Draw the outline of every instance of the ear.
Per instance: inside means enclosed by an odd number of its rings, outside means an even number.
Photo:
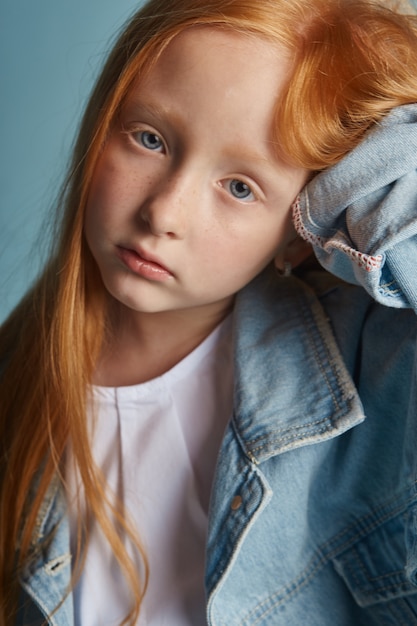
[[[287,263],[293,268],[294,268],[301,264],[306,259],[313,254],[312,246],[307,242],[297,235],[285,248],[279,251],[274,260],[274,263],[278,270],[284,271]]]

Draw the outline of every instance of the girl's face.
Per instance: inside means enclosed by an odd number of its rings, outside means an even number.
[[[87,207],[85,229],[87,241],[100,270],[105,286],[112,296],[124,306],[139,312],[157,312],[181,310],[221,314],[229,308],[233,295],[252,279],[278,254],[282,254],[293,233],[290,217],[290,206],[307,179],[307,171],[287,164],[278,157],[271,139],[274,107],[284,83],[289,65],[285,53],[262,39],[206,27],[189,29],[173,40],[145,79],[135,85],[120,114],[120,120],[111,133],[97,166]]]

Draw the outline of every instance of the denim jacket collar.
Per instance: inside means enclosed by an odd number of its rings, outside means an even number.
[[[278,279],[267,270],[237,296],[235,311],[235,329],[246,329],[235,334],[235,377],[234,426],[247,456],[256,464],[285,451],[332,438],[364,420],[363,409],[356,390],[344,364],[324,312],[316,296],[305,283],[294,276]]]

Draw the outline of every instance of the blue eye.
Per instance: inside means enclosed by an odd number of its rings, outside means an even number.
[[[146,149],[154,151],[161,151],[163,148],[163,143],[160,137],[156,134],[149,131],[144,131],[137,133],[139,141]]]
[[[237,199],[242,200],[251,201],[255,199],[254,194],[251,189],[247,184],[242,181],[237,179],[234,179],[229,182],[229,189],[231,194]]]

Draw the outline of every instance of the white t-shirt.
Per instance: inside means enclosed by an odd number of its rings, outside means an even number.
[[[224,430],[232,411],[232,368],[230,319],[227,319],[189,355],[164,375],[143,384],[117,388],[94,387],[96,419],[93,437],[93,453],[95,461],[102,470],[110,487],[121,499],[136,527],[148,558],[150,576],[138,626],[199,626],[205,624],[204,567],[208,503],[218,450]],[[129,600],[126,587],[111,551],[98,529],[94,526],[82,576],[74,592],[76,624],[80,626],[117,626],[126,614]],[[70,506],[71,524],[75,529],[75,507]],[[75,497],[76,481],[73,474],[68,477]]]

